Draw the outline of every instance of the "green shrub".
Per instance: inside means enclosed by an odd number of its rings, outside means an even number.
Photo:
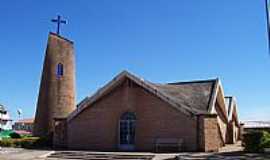
[[[270,133],[266,132],[264,132],[264,134],[261,140],[261,144],[260,144],[262,148],[270,148]]]
[[[34,148],[35,147],[34,143],[35,145],[36,140],[30,139],[25,139],[25,140],[20,142],[20,147],[25,148]]]
[[[29,138],[34,137],[30,134],[20,134],[21,138]]]
[[[0,141],[0,146],[5,147],[10,147],[14,146],[11,140],[9,139],[4,139]]]
[[[268,132],[262,131],[252,131],[254,132],[250,132],[243,135],[243,145],[245,149],[245,151],[252,152],[263,152],[264,150],[264,148],[270,148],[270,134]]]
[[[24,137],[22,138],[8,138],[0,140],[0,146],[5,147],[14,147],[31,148],[47,148],[52,146],[52,143],[51,138],[45,137],[40,137],[42,138],[36,137]]]
[[[44,146],[41,144],[40,145],[40,141],[39,143],[40,139],[39,137],[26,137],[28,138],[24,138],[20,143],[20,147],[25,148],[39,148],[46,147]]]
[[[21,147],[21,140],[15,139],[17,140],[13,139],[12,141],[13,145],[13,147]]]
[[[11,139],[11,138],[0,140],[0,146],[5,147],[19,147],[28,148],[43,147],[39,145],[39,139],[41,138],[36,137],[32,137],[30,138],[23,138]]]
[[[20,134],[16,133],[17,132],[13,132],[9,134],[10,138],[21,138]]]
[[[38,147],[42,147],[46,146],[47,147],[51,147],[52,145],[52,140],[50,136],[44,136],[46,137],[41,137],[36,141],[35,145]]]

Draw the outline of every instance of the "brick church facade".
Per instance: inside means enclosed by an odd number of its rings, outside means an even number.
[[[239,137],[239,124],[236,109],[236,100],[232,97],[225,98],[221,83],[219,79],[215,79],[185,82],[167,83],[162,84],[150,82],[142,79],[124,70],[103,87],[90,97],[87,97],[77,105],[76,109],[70,111],[69,115],[65,117],[54,117],[52,130],[54,147],[65,147],[71,149],[82,149],[102,151],[117,151],[121,150],[136,151],[155,151],[157,141],[161,139],[177,139],[182,140],[181,151],[216,151],[227,143],[235,143]],[[56,37],[60,42],[66,40],[56,35],[49,35]],[[61,80],[60,78],[58,84],[65,78],[65,71]]]

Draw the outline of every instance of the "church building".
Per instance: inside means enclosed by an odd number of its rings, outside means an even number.
[[[238,140],[239,134],[239,125],[236,108],[237,107],[235,99],[230,97],[226,100],[222,85],[219,79],[209,79],[183,82],[165,83],[156,83],[145,80],[127,71],[123,71],[114,77],[106,84],[92,95],[83,99],[75,108],[75,79],[74,74],[75,70],[74,59],[73,42],[53,33],[50,33],[47,47],[37,108],[34,130],[34,134],[40,136],[53,135],[53,142],[55,147],[64,147],[69,149],[84,150],[107,151],[157,151],[157,147],[168,144],[177,144],[178,149],[182,151],[217,151],[227,143],[234,143]]]

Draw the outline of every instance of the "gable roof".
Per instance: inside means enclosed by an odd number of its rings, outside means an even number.
[[[203,113],[207,113],[211,98],[211,97],[215,83],[216,83],[216,79],[212,79],[214,80],[205,80],[199,81],[183,82],[164,84],[154,84],[159,90],[165,93],[170,96],[173,100],[179,104],[183,104],[191,108],[195,111]]]
[[[225,99],[224,92],[221,82],[218,78],[217,81],[217,82],[214,87],[213,90],[214,93],[211,95],[213,95],[210,102],[208,111],[210,114],[214,114],[216,113],[217,115],[217,109],[215,104],[218,104],[218,106],[221,111],[221,112],[226,120],[227,122],[228,120],[228,116],[227,112]]]
[[[239,123],[239,121],[237,116],[237,105],[235,97],[231,96],[226,96],[228,97],[225,97],[226,104],[226,108],[228,117],[228,121],[231,121],[233,118],[233,114],[235,114],[236,116],[236,120],[238,125]]]
[[[83,100],[77,105],[77,109],[70,114],[67,118],[68,121],[75,117],[85,109],[95,102],[100,98],[107,94],[120,84],[124,82],[128,78],[141,87],[145,89],[167,103],[171,106],[189,116],[201,114],[209,114],[208,110],[212,100],[216,96],[212,95],[217,93],[213,90],[215,90],[215,86],[217,85],[218,81],[217,79],[197,81],[160,84],[150,82],[136,76],[126,71],[123,71],[112,80],[103,87],[98,90],[93,96],[87,97]]]

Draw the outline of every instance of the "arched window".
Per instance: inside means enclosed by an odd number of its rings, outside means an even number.
[[[134,113],[130,112],[125,112],[127,113],[122,114],[120,118],[119,136],[120,140],[120,148],[124,150],[133,150],[135,146],[135,135],[136,115]]]
[[[121,120],[136,120],[136,117],[134,113],[130,112],[127,112],[123,114],[122,113]]]
[[[62,77],[64,73],[64,70],[62,62],[61,64],[60,62],[57,66],[57,75],[58,77]]]

